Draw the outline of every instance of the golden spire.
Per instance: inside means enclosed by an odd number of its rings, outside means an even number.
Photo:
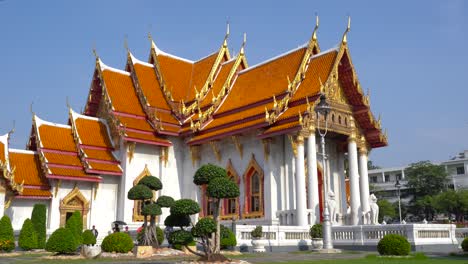
[[[312,36],[312,40],[315,41],[317,40],[317,33],[319,26],[319,17],[316,13],[316,23]]]
[[[343,44],[347,43],[347,34],[350,30],[351,22],[351,18],[349,15],[348,18],[347,28],[343,35],[342,42],[343,43],[345,43]]]
[[[243,38],[243,42],[241,47],[240,54],[244,54],[245,52],[245,46],[247,38],[247,34],[244,32]]]
[[[226,23],[226,32],[225,37],[223,43],[223,47],[227,47],[227,40],[230,34],[230,28],[229,19]]]

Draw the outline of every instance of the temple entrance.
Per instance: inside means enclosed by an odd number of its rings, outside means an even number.
[[[66,222],[71,216],[75,211],[79,211],[81,214],[83,223],[83,227],[87,227],[87,218],[89,210],[89,202],[83,195],[75,185],[73,190],[66,196],[62,200],[59,207],[60,213],[60,227],[64,227]]]

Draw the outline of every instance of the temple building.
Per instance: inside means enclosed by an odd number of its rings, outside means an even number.
[[[230,54],[228,46],[229,29],[216,51],[196,61],[181,58],[163,51],[150,39],[149,59],[145,61],[135,58],[128,49],[125,69],[116,69],[106,65],[97,54],[87,102],[83,112],[79,113],[70,108],[68,120],[59,125],[33,114],[30,138],[25,150],[11,149],[8,144],[12,133],[0,137],[0,160],[1,164],[0,213],[10,216],[15,229],[20,229],[24,220],[30,217],[33,205],[37,203],[46,204],[48,209],[48,229],[53,231],[64,224],[73,211],[78,210],[82,213],[85,229],[95,225],[103,236],[111,229],[111,221],[123,220],[132,228],[140,226],[142,219],[137,202],[127,199],[127,191],[145,176],[154,175],[162,181],[164,188],[155,195],[168,195],[175,199],[190,198],[197,200],[202,208],[201,217],[213,214],[213,206],[203,187],[199,188],[193,184],[193,175],[202,164],[211,163],[225,167],[230,178],[240,186],[240,198],[226,200],[223,205],[222,219],[250,224],[305,226],[320,222],[325,196],[333,200],[336,211],[331,222],[337,225],[353,225],[365,223],[365,216],[369,209],[369,191],[367,167],[367,155],[371,149],[386,146],[387,138],[381,127],[381,121],[371,113],[369,94],[364,93],[353,65],[347,39],[349,25],[336,47],[322,51],[317,40],[318,22],[309,41],[303,45],[256,65],[249,65],[245,51],[245,39],[237,55]],[[317,116],[314,110],[321,95],[325,95],[331,108],[328,116]],[[326,137],[326,159],[322,164],[319,129],[323,131],[326,125],[328,130]],[[169,211],[165,209],[158,221],[162,225]],[[324,183],[329,190],[323,191]]]

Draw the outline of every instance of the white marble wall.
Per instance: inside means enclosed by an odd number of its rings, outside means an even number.
[[[51,201],[43,200],[34,200],[18,199],[14,199],[11,203],[9,208],[5,210],[4,214],[8,216],[12,221],[12,225],[14,230],[20,230],[24,222],[27,218],[31,218],[31,214],[33,209],[34,204],[46,204],[48,209]]]

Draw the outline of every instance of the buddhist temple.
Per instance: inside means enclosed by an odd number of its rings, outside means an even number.
[[[125,68],[117,69],[109,66],[97,55],[84,111],[79,113],[69,107],[68,119],[59,125],[33,113],[30,137],[26,148],[21,150],[9,148],[9,139],[15,134],[10,132],[0,137],[0,215],[9,215],[15,229],[20,229],[24,220],[30,217],[34,203],[46,204],[48,211],[47,227],[52,231],[65,224],[68,217],[78,209],[82,214],[85,229],[95,225],[103,237],[111,228],[111,223],[116,220],[126,221],[131,229],[139,227],[142,220],[137,203],[126,198],[128,190],[146,176],[153,175],[162,180],[163,188],[156,196],[167,195],[175,199],[190,198],[198,201],[202,209],[200,217],[211,215],[214,207],[204,189],[193,184],[193,175],[202,164],[210,163],[225,167],[230,178],[240,186],[240,198],[224,200],[221,219],[247,224],[307,226],[320,222],[325,196],[334,201],[336,211],[331,222],[336,225],[366,224],[365,216],[369,211],[369,192],[367,170],[367,156],[370,149],[387,146],[387,135],[382,131],[381,120],[371,112],[369,96],[360,85],[348,45],[349,25],[338,39],[338,46],[322,51],[317,38],[318,22],[306,44],[255,65],[248,65],[246,39],[235,54],[229,51],[229,29],[220,41],[218,49],[194,62],[165,52],[150,38],[149,59],[144,61],[134,57],[127,47]],[[315,109],[322,95],[330,104],[330,113],[325,117],[316,114]],[[327,126],[325,160],[320,154],[320,132]],[[161,226],[169,212],[165,208],[158,220]]]

